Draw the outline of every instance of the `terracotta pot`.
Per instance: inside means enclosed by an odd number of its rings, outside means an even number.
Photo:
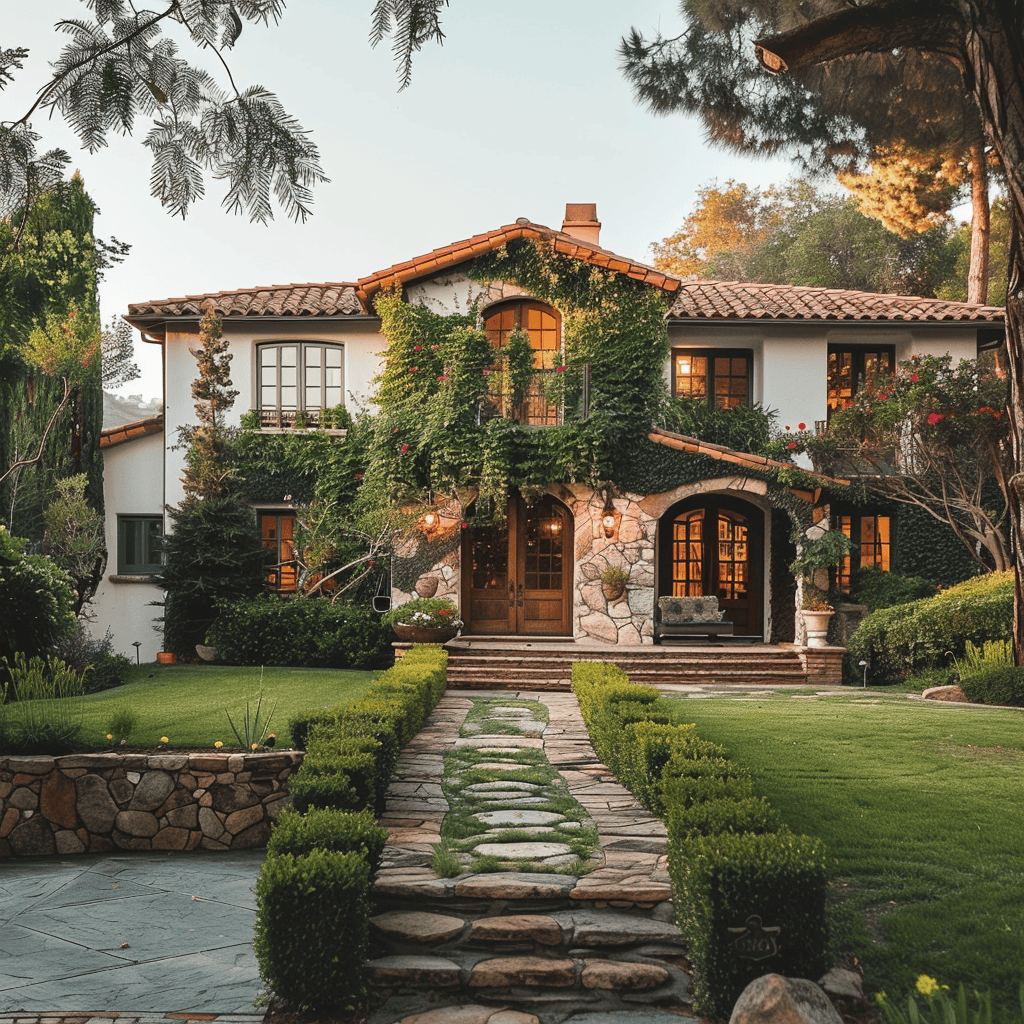
[[[607,600],[614,601],[621,597],[625,591],[625,582],[621,581],[613,582],[602,582],[602,591]]]
[[[177,660],[176,655],[172,652],[166,652],[162,651],[157,653],[157,664],[175,664]]]
[[[398,623],[394,623],[392,627],[396,635],[400,640],[417,643],[432,643],[441,644],[453,639],[457,636],[459,630],[455,627],[439,627],[421,626]]]

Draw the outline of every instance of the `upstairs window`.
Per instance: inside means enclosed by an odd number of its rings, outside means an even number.
[[[720,350],[674,349],[672,360],[672,391],[675,396],[688,398],[709,403],[723,409],[750,405],[752,366],[752,353],[748,350]]]
[[[531,300],[517,300],[502,305],[488,314],[484,323],[485,332],[493,347],[500,350],[507,343],[512,332],[518,327],[528,333],[534,355],[534,375],[520,409],[508,411],[523,425],[540,426],[556,425],[561,422],[561,409],[547,401],[543,391],[543,383],[545,376],[554,372],[563,362],[559,314],[552,308]]]
[[[829,345],[828,352],[827,403],[829,419],[835,411],[847,408],[853,401],[855,395],[863,386],[873,384],[881,378],[891,378],[895,371],[895,346],[880,346],[874,347]]]
[[[312,426],[318,422],[322,411],[342,404],[344,392],[343,367],[344,346],[309,342],[290,342],[258,346],[257,354],[258,397],[261,426],[293,427],[298,419]]]

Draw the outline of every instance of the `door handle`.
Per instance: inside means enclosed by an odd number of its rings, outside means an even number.
[[[524,602],[524,589],[521,583],[518,586],[518,606],[523,608]]]
[[[508,608],[509,606],[511,608],[515,606],[515,581],[510,579],[509,586]]]

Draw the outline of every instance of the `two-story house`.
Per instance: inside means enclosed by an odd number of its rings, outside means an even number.
[[[664,377],[669,391],[727,408],[756,404],[777,411],[779,425],[812,428],[849,400],[861,381],[893,372],[897,362],[918,353],[970,358],[1003,338],[1003,309],[938,300],[778,285],[683,280],[601,248],[595,205],[570,203],[560,231],[523,219],[350,282],[287,285],[222,292],[132,304],[126,318],[163,353],[164,419],[153,418],[104,432],[108,545],[112,571],[97,594],[97,628],[112,628],[117,649],[128,651],[136,640],[148,661],[160,647],[150,603],[162,596],[149,578],[157,569],[166,508],[180,500],[184,451],[176,447],[179,427],[194,421],[192,387],[199,320],[208,308],[222,317],[239,398],[232,415],[253,410],[268,431],[315,423],[321,411],[342,404],[354,410],[372,401],[387,347],[374,299],[398,291],[407,303],[442,313],[475,309],[480,327],[498,350],[518,327],[528,335],[538,379],[560,372],[571,359],[563,333],[567,310],[520,285],[472,274],[477,261],[531,242],[558,257],[654,291],[665,299]],[[786,494],[814,503],[814,489],[774,486],[765,460],[651,428],[637,453],[637,464],[687,463],[687,471],[585,485],[577,479],[546,481],[540,498],[511,494],[506,515],[495,525],[475,525],[463,510],[440,506],[420,526],[414,573],[400,571],[401,556],[390,584],[395,602],[427,591],[457,599],[467,634],[577,637],[618,645],[651,644],[657,596],[715,594],[737,633],[776,642],[798,640],[792,581],[785,568],[793,554]],[[837,505],[831,519],[857,541],[860,561],[889,568],[893,538],[889,516]],[[295,511],[284,495],[270,495],[253,510],[265,543],[277,563],[287,563]],[[519,430],[575,425],[557,400],[534,388],[516,411]],[[601,580],[609,566],[621,567],[629,580],[624,592],[610,597]],[[592,394],[573,415],[586,418],[602,400]],[[290,577],[285,570],[275,580],[286,590]]]

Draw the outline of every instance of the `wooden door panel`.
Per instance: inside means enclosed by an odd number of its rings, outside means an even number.
[[[573,531],[569,511],[552,499],[546,498],[529,508],[519,496],[510,500],[505,526],[501,527],[480,527],[472,530],[463,551],[463,564],[468,570],[464,585],[465,631],[469,634],[567,635],[570,631],[571,601],[571,562],[564,550],[572,541]]]

